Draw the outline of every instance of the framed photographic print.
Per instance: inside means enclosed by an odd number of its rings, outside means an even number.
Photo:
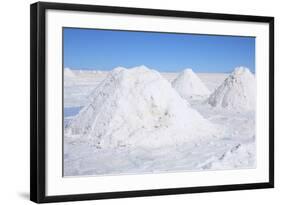
[[[274,188],[274,17],[221,14],[166,10],[39,2],[31,5],[31,155],[30,199],[35,203],[116,198],[251,189]]]

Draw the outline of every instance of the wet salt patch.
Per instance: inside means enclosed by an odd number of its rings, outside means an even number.
[[[82,108],[83,107],[77,106],[79,107],[64,107],[64,117],[66,118],[71,117],[77,115]]]

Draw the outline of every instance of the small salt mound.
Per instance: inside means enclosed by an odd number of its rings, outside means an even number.
[[[67,129],[66,133],[68,136],[77,137],[82,140],[83,139],[97,147],[143,146],[147,146],[154,147],[166,145],[180,144],[185,141],[193,138],[191,137],[210,136],[217,131],[216,127],[201,116],[198,112],[187,105],[186,101],[180,97],[176,91],[172,88],[170,83],[165,79],[156,71],[143,66],[128,69],[119,67],[110,72],[105,80],[100,83],[90,96],[90,103],[82,109],[78,115],[74,118]]]
[[[254,110],[256,105],[256,83],[255,78],[248,68],[244,67],[237,67],[225,80],[211,95],[208,100],[208,103],[214,107],[219,107],[237,110]]]
[[[184,69],[186,70],[182,71],[172,83],[172,85],[183,98],[188,99],[197,96],[205,96],[210,94],[210,92],[207,87],[203,84],[199,77],[191,70],[193,69]]]
[[[69,68],[64,68],[64,77],[69,78],[74,78],[75,77],[75,73]]]

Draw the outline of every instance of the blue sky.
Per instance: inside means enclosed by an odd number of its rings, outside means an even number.
[[[120,31],[90,29],[64,28],[64,67],[68,67],[72,69],[83,69],[110,70],[118,66],[131,67],[140,65],[144,65],[162,72],[177,72],[185,68],[191,68],[196,72],[231,72],[236,66],[247,66],[253,73],[255,70],[255,38],[251,37],[226,36],[187,34],[174,34],[166,33],[144,32]]]

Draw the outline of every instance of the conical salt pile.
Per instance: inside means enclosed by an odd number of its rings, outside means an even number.
[[[208,100],[208,103],[214,107],[218,107],[231,109],[238,110],[254,110],[256,105],[256,83],[255,78],[248,68],[244,67],[237,67],[225,80],[211,95]]]
[[[191,70],[193,69],[186,69],[180,73],[176,79],[172,82],[172,86],[176,89],[181,96],[182,97],[186,99],[192,98],[198,96],[207,96],[211,93],[210,92],[207,87],[203,84],[199,77]]]

